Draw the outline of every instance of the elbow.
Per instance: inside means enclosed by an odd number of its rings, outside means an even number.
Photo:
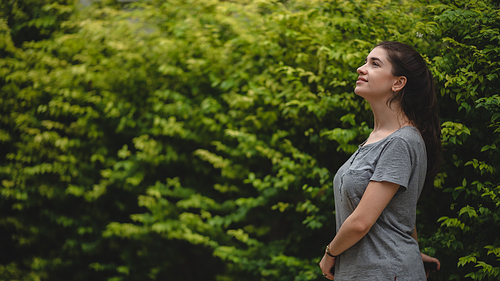
[[[373,224],[370,224],[369,222],[362,220],[354,220],[352,223],[350,228],[354,235],[359,235],[363,236],[367,234],[371,228]]]

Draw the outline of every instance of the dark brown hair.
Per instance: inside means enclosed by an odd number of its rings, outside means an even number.
[[[399,42],[385,41],[376,46],[385,49],[388,54],[388,59],[392,65],[392,74],[396,76],[404,76],[408,79],[403,89],[397,92],[388,102],[389,105],[396,101],[406,116],[413,122],[420,132],[425,142],[427,155],[427,171],[426,180],[424,186],[432,186],[434,178],[438,171],[441,158],[441,143],[440,139],[441,131],[438,113],[438,104],[435,91],[433,77],[421,55],[410,46]]]

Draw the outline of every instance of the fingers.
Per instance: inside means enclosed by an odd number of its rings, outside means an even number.
[[[322,273],[324,277],[330,280],[334,280],[334,276],[332,272],[332,269],[335,263],[335,259],[327,256],[325,254],[319,263]]]
[[[440,265],[441,267],[440,261],[437,259],[435,259],[435,263],[437,264],[437,270],[440,270]]]
[[[334,280],[334,275],[330,272],[325,272],[323,271],[323,267],[321,266],[321,262],[319,265],[320,265],[322,272],[323,276],[328,279],[330,280]]]
[[[440,267],[441,265],[439,260],[435,258],[429,256],[422,253],[421,252],[422,260],[425,262],[431,262],[436,263],[437,267],[437,270],[440,270]]]
[[[327,270],[323,268],[324,267],[320,264],[322,263],[319,264],[322,271],[323,276],[328,279],[333,280],[333,275],[331,273],[327,272],[324,272]],[[326,270],[324,271],[322,270]]]
[[[323,276],[328,279],[330,280],[334,280],[334,276],[330,273],[325,274],[324,272],[323,275]]]
[[[436,263],[437,267],[437,270],[440,270],[440,267],[441,265],[439,260],[435,258],[430,258],[430,260],[428,261],[435,263]]]

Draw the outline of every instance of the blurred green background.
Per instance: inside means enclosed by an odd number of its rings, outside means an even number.
[[[441,260],[443,269],[431,275],[432,280],[500,280],[500,81],[500,5],[498,1],[471,1],[253,0],[153,0],[140,2],[49,0],[1,0],[0,11],[0,280],[170,280],[174,281],[207,280],[324,280],[317,265],[335,230],[332,182],[336,170],[370,133],[372,116],[367,102],[353,94],[358,68],[373,46],[384,40],[396,40],[412,45],[425,57],[436,80],[442,121],[443,164],[432,189],[425,190],[419,202],[417,227],[422,251]]]

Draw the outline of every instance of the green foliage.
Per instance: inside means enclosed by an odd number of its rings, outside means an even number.
[[[6,20],[10,28],[12,36],[12,40],[16,46],[20,46],[25,42],[33,40],[40,40],[50,38],[54,32],[60,31],[60,23],[68,20],[75,10],[75,0],[5,0],[0,3],[0,17]]]
[[[452,195],[453,200],[448,200],[451,207],[447,215],[440,218],[442,226],[434,236],[435,241],[443,245],[442,253],[458,263],[459,267],[455,274],[450,274],[450,279],[459,280],[466,276],[474,280],[498,280],[500,260],[493,254],[499,251],[500,241],[494,233],[498,233],[500,222],[499,218],[500,206],[498,195],[500,188],[498,144],[499,140],[498,119],[500,110],[498,96],[500,67],[498,59],[500,50],[499,44],[500,12],[498,5],[486,2],[455,1],[449,4],[438,4],[429,7],[429,12],[438,27],[434,29],[434,36],[443,42],[442,49],[431,61],[441,94],[442,116],[449,121],[443,123],[444,172],[446,180],[441,185],[444,192]]]
[[[368,105],[352,92],[357,70],[373,45],[382,40],[396,40],[412,44],[425,56],[436,78],[443,121],[443,168],[435,182],[435,189],[424,192],[419,209],[419,234],[423,250],[442,259],[444,267],[435,280],[494,280],[499,274],[500,242],[493,233],[499,233],[500,181],[498,175],[500,119],[499,76],[499,8],[489,2],[448,1],[425,3],[410,1],[240,1],[190,0],[148,1],[123,7],[109,0],[78,9],[70,1],[45,1],[39,5],[15,0],[1,4],[0,35],[0,123],[1,161],[0,168],[0,236],[3,241],[0,252],[16,253],[0,260],[0,280],[162,280],[175,276],[177,280],[323,280],[317,264],[335,229],[331,184],[335,171],[369,134],[372,119]]]

